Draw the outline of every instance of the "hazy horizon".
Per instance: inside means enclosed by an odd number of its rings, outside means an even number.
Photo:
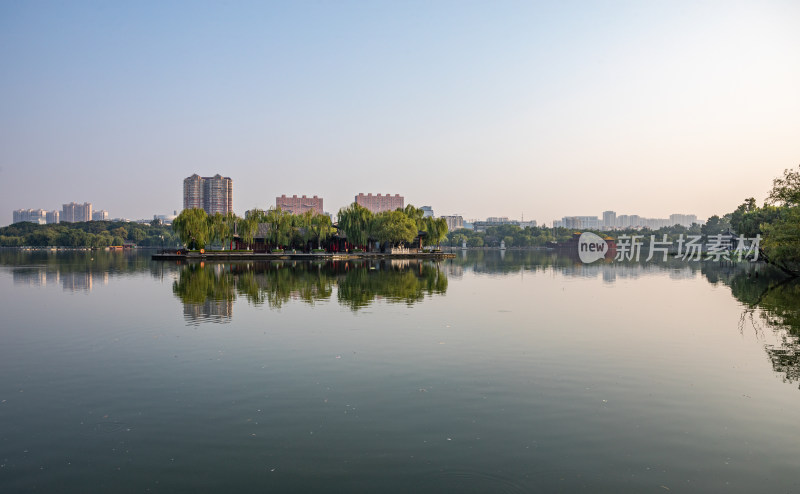
[[[60,209],[65,202],[88,202],[116,217],[141,219],[182,209],[182,180],[193,174],[230,176],[234,182],[234,212],[273,206],[279,195],[323,196],[326,211],[334,214],[360,192],[404,195],[407,204],[432,206],[436,215],[460,214],[466,219],[502,216],[548,224],[566,215],[602,215],[604,209],[656,219],[683,212],[703,218],[730,212],[748,196],[762,204],[777,176],[800,163],[800,3],[788,1],[748,2],[565,2],[387,2],[230,3],[187,2],[118,4],[37,2],[0,4],[0,90],[0,226],[11,223],[13,210],[24,208]]]

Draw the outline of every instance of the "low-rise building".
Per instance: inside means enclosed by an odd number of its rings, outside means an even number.
[[[290,197],[283,195],[279,197],[276,197],[276,207],[294,214],[299,215],[304,213],[307,211],[312,211],[317,214],[323,214],[323,198],[317,196],[309,197],[305,195],[298,197],[296,194]]]
[[[404,197],[397,194],[393,196],[389,194],[384,195],[380,194],[374,195],[371,193],[367,194],[359,193],[355,198],[356,203],[374,213],[377,213],[385,211],[392,211],[399,208],[401,209],[405,207],[404,201]]]

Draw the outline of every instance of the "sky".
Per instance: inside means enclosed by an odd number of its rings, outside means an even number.
[[[76,2],[0,2],[0,226],[11,223],[13,210],[23,208],[61,209],[63,202],[91,202],[114,217],[141,219],[182,209],[182,180],[194,173],[232,177],[235,212],[270,207],[281,194],[320,195],[331,214],[350,204],[358,193],[402,194],[408,204],[432,206],[436,215],[461,214],[466,220],[500,216],[548,223],[568,215],[601,215],[604,210],[662,218],[674,213],[697,214],[701,218],[729,212],[750,196],[763,203],[775,178],[800,163],[800,1],[619,1],[597,2],[428,1]]]

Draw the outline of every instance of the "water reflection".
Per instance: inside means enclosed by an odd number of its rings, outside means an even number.
[[[634,279],[644,276],[663,274],[666,270],[672,279],[691,279],[700,275],[701,263],[694,263],[673,259],[658,261],[631,263],[617,263],[607,260],[603,260],[590,264],[584,264],[575,256],[569,256],[553,250],[478,250],[459,250],[455,259],[446,261],[446,267],[449,277],[460,278],[467,271],[480,275],[499,276],[541,272],[556,272],[567,277],[590,278],[601,277],[606,283],[613,283],[619,279]]]
[[[772,363],[774,370],[783,376],[784,380],[790,382],[800,382],[800,280],[788,277],[779,270],[762,265],[750,269],[722,268],[715,266],[704,266],[703,275],[713,284],[723,284],[729,287],[734,297],[743,304],[744,309],[740,319],[739,329],[742,333],[750,328],[764,343],[764,348]]]
[[[0,249],[0,268],[10,271],[15,285],[34,287],[61,286],[64,291],[87,293],[98,287],[107,285],[112,277],[126,276],[149,271],[154,278],[162,278],[167,274],[176,270],[176,265],[168,263],[154,263],[150,261],[150,252],[120,251],[65,251]]]
[[[265,262],[180,265],[172,262],[153,262],[149,252],[59,251],[26,251],[0,248],[0,270],[10,273],[14,286],[39,288],[55,286],[65,291],[86,293],[108,284],[115,278],[148,275],[154,279],[173,284],[173,292],[183,303],[184,319],[191,324],[232,321],[235,300],[243,298],[252,305],[265,305],[277,309],[292,301],[299,301],[310,305],[335,301],[353,311],[359,311],[380,300],[411,305],[429,296],[446,293],[449,279],[459,280],[468,275],[499,277],[550,274],[572,279],[599,279],[610,286],[618,281],[665,275],[676,281],[702,278],[712,285],[727,287],[744,308],[738,330],[755,332],[776,370],[790,382],[800,382],[800,281],[786,278],[784,274],[763,264],[692,262],[670,259],[665,262],[614,263],[604,262],[585,264],[556,252],[543,250],[516,251],[478,250],[456,251],[456,258],[438,263],[416,261],[278,262]]]
[[[300,301],[310,305],[331,300],[335,290],[338,303],[354,311],[367,307],[379,299],[392,303],[415,304],[427,296],[446,293],[448,283],[447,276],[439,264],[431,261],[404,260],[400,261],[356,261],[310,262],[294,261],[234,263],[197,263],[182,266],[173,287],[173,292],[184,303],[184,314],[187,322],[194,324],[206,321],[227,322],[231,319],[233,302],[239,297],[245,298],[251,305],[264,305],[277,310],[290,301]]]

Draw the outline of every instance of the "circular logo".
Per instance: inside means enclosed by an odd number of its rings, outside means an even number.
[[[578,253],[580,260],[584,263],[591,263],[599,259],[604,258],[609,249],[607,243],[602,237],[590,232],[585,232],[580,235],[578,242]]]

